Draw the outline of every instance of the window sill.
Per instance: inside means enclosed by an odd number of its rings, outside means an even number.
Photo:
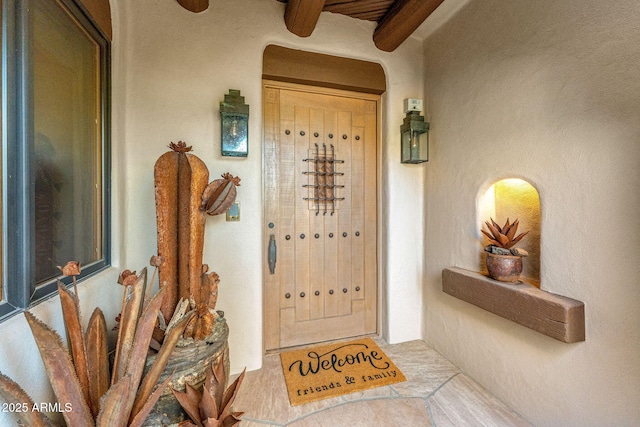
[[[444,269],[442,273],[443,285],[443,292],[495,314],[548,336],[567,343],[571,343],[585,341],[585,320],[584,303],[570,298],[546,292],[526,283],[520,282],[512,284],[497,281],[489,278],[479,273],[458,268],[453,267]]]

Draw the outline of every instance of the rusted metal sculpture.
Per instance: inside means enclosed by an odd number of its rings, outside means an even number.
[[[216,320],[213,310],[216,306],[219,277],[215,272],[208,272],[208,266],[202,262],[205,214],[220,214],[233,203],[240,180],[228,174],[223,175],[223,179],[207,184],[209,173],[203,161],[188,152],[192,149],[180,142],[169,146],[172,150],[159,158],[155,166],[155,178],[158,232],[158,255],[151,258],[150,264],[158,270],[161,291],[150,298],[146,267],[138,274],[127,269],[120,274],[118,281],[124,288],[113,367],[109,373],[106,323],[102,311],[96,308],[89,322],[86,334],[82,327],[75,275],[80,275],[80,263],[72,261],[59,268],[65,276],[73,276],[74,294],[60,283],[58,285],[69,348],[66,348],[58,334],[27,311],[25,315],[41,354],[45,369],[60,404],[72,405],[73,410],[63,412],[66,424],[76,426],[142,426],[172,377],[170,375],[159,387],[155,387],[180,337],[203,340],[212,334]],[[33,401],[19,385],[0,373],[0,398],[30,410],[18,415],[26,425],[48,426],[53,424],[45,415],[33,410]],[[145,363],[160,318],[162,343],[148,370],[144,375]],[[184,300],[184,310],[175,310],[179,299]]]
[[[206,188],[202,196],[202,206],[208,215],[217,215],[226,212],[234,202],[236,197],[236,186],[240,186],[240,178],[234,177],[229,173],[222,174],[222,179],[213,180]]]
[[[56,332],[26,310],[25,314],[43,360],[44,366],[59,404],[72,406],[72,410],[62,411],[66,424],[72,426],[142,426],[171,380],[171,374],[156,388],[173,351],[181,338],[193,338],[199,344],[212,337],[217,315],[213,313],[217,300],[219,276],[202,263],[205,215],[221,214],[234,202],[239,178],[226,174],[220,179],[207,184],[209,172],[203,162],[192,154],[184,142],[169,145],[172,150],[159,158],[155,166],[155,178],[158,232],[158,255],[151,258],[150,264],[158,270],[161,290],[151,299],[146,268],[138,274],[127,269],[120,274],[118,281],[124,288],[113,367],[109,373],[106,321],[99,307],[94,310],[85,333],[82,326],[75,276],[80,274],[80,263],[72,261],[59,268],[65,276],[73,276],[74,294],[60,283],[58,285],[69,348],[65,346]],[[17,413],[23,424],[41,427],[54,425],[45,415],[37,411],[33,401],[19,385],[0,373],[0,398],[29,411]],[[229,421],[229,425],[236,424],[240,414],[231,412],[227,404],[216,417]],[[159,352],[149,359],[148,372],[144,373],[150,346],[158,331],[160,336],[155,347]],[[236,392],[226,392],[232,402]],[[179,298],[184,301],[178,311]],[[239,381],[233,384],[236,391]],[[161,330],[156,326],[160,320]]]
[[[219,426],[232,427],[240,423],[243,412],[235,412],[232,407],[245,375],[245,370],[225,391],[224,389],[227,379],[224,368],[225,364],[224,355],[218,360],[213,362],[207,371],[204,385],[201,391],[186,382],[186,392],[173,389],[173,394],[191,420],[184,421],[179,425],[186,427],[209,426]]]
[[[208,182],[208,170],[205,164],[197,157],[189,153],[192,149],[183,142],[169,144],[172,151],[163,154],[157,161],[154,168],[158,242],[158,254],[166,260],[159,270],[160,288],[166,288],[166,295],[161,308],[166,323],[171,318],[179,299],[188,299],[199,287],[202,268],[202,258],[205,220],[204,211],[200,210],[201,196]]]
[[[146,268],[139,275],[127,270],[120,275],[120,282],[126,287],[116,349],[114,375],[109,374],[106,324],[101,309],[95,308],[85,335],[81,325],[78,296],[58,283],[69,346],[68,350],[58,334],[28,311],[25,315],[41,355],[45,369],[59,404],[63,409],[62,414],[68,426],[124,427],[141,426],[169,382],[170,377],[154,390],[160,376],[179,338],[194,315],[193,311],[179,314],[170,322],[171,327],[167,329],[163,343],[148,372],[143,374],[153,331],[159,315],[164,293],[163,288],[153,298],[147,299],[144,294],[147,280]],[[54,425],[44,414],[38,411],[32,400],[20,386],[0,373],[0,398],[26,410],[15,412],[24,425],[39,426],[49,426]],[[69,274],[74,276],[81,271],[78,262],[76,268],[62,271],[65,275]]]
[[[191,153],[192,147],[183,142],[169,144],[170,151],[159,157],[154,168],[158,242],[158,255],[165,260],[159,268],[160,288],[167,288],[161,310],[166,323],[173,315],[179,300],[189,300],[197,315],[187,327],[184,338],[191,337],[197,340],[203,339],[211,333],[215,319],[213,312],[217,298],[218,276],[215,272],[208,273],[208,266],[202,262],[204,239],[205,214],[216,215],[225,212],[236,199],[236,187],[241,180],[228,173],[222,175],[222,179],[215,180],[208,184],[209,171],[204,163],[196,156]]]

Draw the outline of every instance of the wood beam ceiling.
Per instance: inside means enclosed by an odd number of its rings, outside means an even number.
[[[320,12],[325,11],[343,14],[355,18],[379,22],[372,39],[378,49],[388,52],[392,52],[413,33],[444,0],[279,0],[287,3],[285,11],[285,23],[291,32],[302,37],[308,37],[313,31],[319,18]]]
[[[201,12],[207,9],[209,5],[209,0],[177,0],[180,5],[184,8],[192,12],[197,13]]]
[[[379,24],[374,33],[373,37],[374,43],[378,49],[388,52],[392,52],[418,28],[444,0],[398,0],[391,8]]]
[[[383,51],[392,52],[410,36],[444,0],[278,0],[286,4],[284,15],[285,24],[289,31],[301,37],[307,37],[311,35],[315,28],[322,11],[326,11],[346,15],[354,18],[378,22],[378,25],[373,34],[373,41],[377,48]],[[180,5],[186,9],[196,13],[206,10],[209,4],[209,0],[177,0]]]
[[[301,37],[306,37],[310,36],[315,28],[319,17],[325,5],[325,0],[289,0],[286,7],[284,17],[286,25],[289,31]]]
[[[383,18],[386,13],[393,4],[395,0],[369,0],[364,2],[360,1],[361,2],[350,0],[326,0],[324,11],[342,14],[355,18],[371,21],[378,22]]]

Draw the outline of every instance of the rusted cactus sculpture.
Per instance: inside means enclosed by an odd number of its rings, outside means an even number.
[[[208,272],[208,266],[202,262],[204,239],[205,214],[216,215],[224,212],[234,202],[240,179],[227,173],[223,177],[208,184],[209,172],[204,162],[190,152],[192,148],[182,141],[168,145],[172,150],[159,157],[154,168],[157,222],[158,254],[165,260],[159,269],[160,288],[166,288],[165,295],[161,310],[165,321],[171,318],[180,299],[191,301],[191,308],[197,310],[197,315],[187,327],[184,337],[192,337],[197,340],[202,339],[210,334],[214,323],[213,312],[217,298],[218,276],[215,272]]]

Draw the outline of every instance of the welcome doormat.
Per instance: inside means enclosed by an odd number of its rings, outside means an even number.
[[[405,381],[404,375],[371,338],[366,338],[359,340],[325,345],[282,353],[280,355],[282,365],[291,405],[294,406],[332,397]]]

